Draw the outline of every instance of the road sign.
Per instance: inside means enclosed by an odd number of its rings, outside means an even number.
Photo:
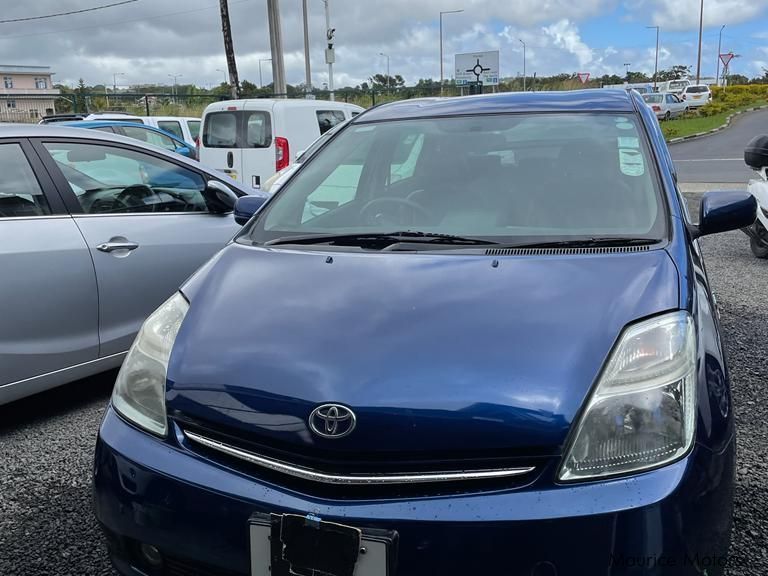
[[[467,85],[472,82],[480,82],[484,85],[494,86],[499,84],[499,51],[455,54],[455,74],[454,76],[457,86]]]
[[[586,84],[589,80],[590,76],[590,72],[586,72],[582,73],[578,73],[577,76],[579,80],[580,80],[582,84]]]
[[[721,54],[719,55],[721,62],[722,60],[723,65],[727,67],[729,63],[735,56],[732,52],[731,53]]]

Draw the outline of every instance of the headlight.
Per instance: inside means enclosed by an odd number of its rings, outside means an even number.
[[[580,480],[639,471],[671,462],[685,454],[693,442],[695,421],[696,361],[695,331],[692,319],[686,312],[676,312],[635,324],[626,329],[612,353],[578,424],[576,432],[563,460],[558,479],[565,481]]]
[[[163,436],[167,433],[167,423],[165,405],[165,387],[168,362],[175,339],[189,306],[186,300],[180,293],[176,293],[156,310],[144,323],[127,355],[118,375],[113,391],[112,402],[115,409],[124,417],[147,431]]]

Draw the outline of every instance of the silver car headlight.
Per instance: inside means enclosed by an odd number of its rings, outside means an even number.
[[[686,311],[671,313],[632,325],[625,330],[614,349],[579,421],[560,468],[559,479],[563,481],[583,480],[619,474],[633,473],[672,462],[687,453],[694,439],[696,382],[696,345],[693,319]]]
[[[167,433],[167,422],[165,406],[165,388],[168,363],[175,339],[189,306],[186,300],[180,293],[176,293],[156,310],[144,323],[126,357],[118,375],[112,395],[112,405],[123,417],[149,432],[162,436]]]

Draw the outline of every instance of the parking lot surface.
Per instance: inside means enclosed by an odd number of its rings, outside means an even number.
[[[115,372],[86,380],[0,408],[0,576],[112,575],[101,535],[92,514],[90,486],[93,447],[100,420],[115,376]],[[765,336],[768,325],[768,261],[755,260],[750,251],[746,237],[740,231],[702,239],[708,271],[718,299],[731,373],[738,426],[738,477],[736,495],[735,524],[729,575],[768,574],[768,546],[764,536],[768,531],[768,424],[768,368]]]

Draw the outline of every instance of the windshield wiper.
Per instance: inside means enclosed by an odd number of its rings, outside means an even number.
[[[457,245],[494,245],[498,243],[479,238],[465,237],[455,235],[407,230],[385,233],[363,233],[341,234],[320,234],[300,236],[290,236],[278,238],[265,242],[264,246],[270,246],[290,244],[301,244],[306,245],[315,244],[352,245],[375,244],[385,246],[397,243],[423,243]]]
[[[641,245],[652,245],[660,242],[660,239],[631,237],[589,237],[566,240],[554,241],[529,242],[516,244],[506,244],[502,246],[505,248],[547,248],[570,247],[576,248],[583,247],[613,246],[618,247]]]

